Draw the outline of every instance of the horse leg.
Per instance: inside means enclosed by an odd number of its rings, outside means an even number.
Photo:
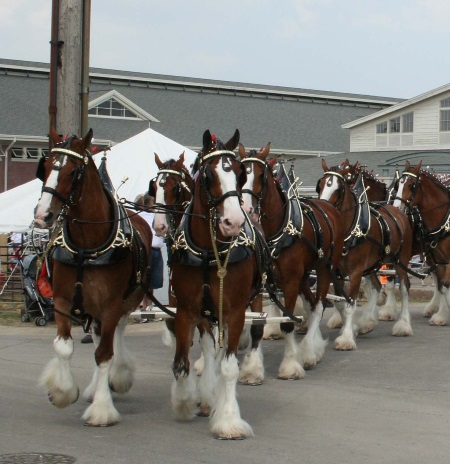
[[[280,329],[280,324],[275,322],[270,322],[264,325],[263,340],[277,340],[282,338],[282,333]],[[281,313],[278,307],[274,304],[271,303],[265,306],[264,305],[264,310],[267,314],[268,318],[281,316]]]
[[[293,322],[280,323],[280,327],[284,334],[285,345],[285,349],[282,361],[280,365],[277,377],[278,379],[287,380],[295,380],[305,377],[305,372],[298,359],[298,346],[295,339],[294,327],[295,327]],[[299,289],[293,279],[283,288],[284,298],[285,308],[292,312],[295,305]]]
[[[90,383],[86,388],[83,393],[82,397],[88,402],[92,403],[97,383],[98,379],[99,369],[97,365],[95,365],[93,376]],[[92,332],[91,330],[94,346],[96,350],[99,345],[100,341],[100,335],[101,325],[98,320],[94,319],[92,326]]]
[[[377,302],[381,288],[381,284],[376,275],[372,274],[371,276],[365,279],[364,284],[365,291],[368,301],[365,309],[360,316],[357,322],[358,328],[358,334],[361,335],[371,332],[377,324]]]
[[[41,375],[39,383],[47,389],[49,401],[59,408],[64,408],[78,400],[79,392],[78,386],[72,374],[70,366],[70,360],[73,354],[74,344],[71,334],[71,322],[69,318],[55,311],[55,319],[57,326],[57,335],[53,343],[56,355],[57,356],[48,362]],[[59,310],[68,313],[70,305],[57,301],[56,306]]]
[[[195,328],[192,324],[190,316],[180,303],[177,312],[175,324],[176,344],[176,350],[172,368],[175,378],[172,384],[171,395],[172,407],[175,414],[180,420],[189,420],[193,418],[197,412],[198,396],[195,375],[190,369],[189,352],[192,341]]]
[[[162,341],[164,345],[171,348],[175,346],[175,319],[173,318],[167,318],[169,319],[165,319],[165,323],[163,332],[162,333]]]
[[[239,381],[240,384],[249,385],[253,386],[262,384],[264,380],[264,370],[262,346],[261,341],[263,337],[264,329],[264,325],[252,325],[250,329],[251,337],[251,344],[242,362],[242,366],[240,370]]]
[[[355,334],[354,317],[357,307],[357,300],[356,300],[360,284],[361,278],[360,276],[354,276],[353,279],[350,275],[350,284],[349,295],[352,299],[352,303],[346,302],[335,302],[337,309],[342,311],[341,315],[343,318],[344,323],[339,336],[335,340],[335,349],[343,351],[353,350],[356,349]],[[335,285],[336,295],[343,296],[343,281],[338,281]]]
[[[201,376],[198,381],[198,387],[200,395],[200,402],[199,402],[197,415],[205,417],[209,416],[214,406],[215,400],[215,389],[217,381],[215,358],[215,354],[216,352],[214,335],[210,329],[201,333],[200,343],[202,351],[203,367],[203,371]]]
[[[236,355],[239,342],[239,338],[243,328],[245,319],[244,310],[241,313],[236,315],[232,320],[228,319],[228,344],[225,355],[220,364],[220,377],[217,386],[217,395],[215,407],[210,422],[210,428],[215,437],[219,439],[241,439],[254,435],[251,426],[241,418],[239,405],[237,401],[236,392],[236,386],[239,375],[239,367]]]
[[[401,307],[399,316],[397,321],[394,325],[392,331],[392,335],[397,336],[409,336],[413,334],[411,323],[411,319],[409,311],[409,292],[410,284],[408,276],[406,272],[402,269],[398,268],[397,271],[397,275],[399,276],[400,284],[399,286]]]
[[[439,310],[441,294],[438,289],[437,280],[435,273],[432,273],[432,277],[434,285],[434,291],[433,296],[430,302],[426,304],[425,308],[424,309],[424,317],[425,317],[429,318]]]
[[[114,351],[113,362],[109,374],[109,386],[113,392],[121,394],[128,392],[133,384],[136,367],[133,359],[125,344],[125,339],[124,335],[128,322],[128,315],[124,315],[119,321],[114,336]]]
[[[113,354],[114,336],[120,317],[122,310],[122,302],[116,304],[117,308],[111,305],[111,316],[107,319],[102,321],[100,342],[95,352],[95,359],[98,367],[97,380],[94,391],[92,404],[87,408],[82,417],[86,424],[90,426],[106,426],[113,425],[120,421],[120,415],[114,406],[109,383],[109,376],[111,367],[113,363]]]
[[[249,385],[253,386],[262,384],[264,380],[264,370],[262,346],[261,342],[264,334],[264,326],[260,325],[251,325],[249,332],[250,331],[251,344],[248,343],[247,351],[244,357],[240,371],[239,380],[238,380],[240,384]],[[253,312],[262,312],[262,294],[260,294],[251,302],[251,308]],[[240,340],[243,338],[241,333]],[[246,329],[244,326],[244,332]]]
[[[383,321],[392,321],[396,320],[397,316],[397,303],[395,293],[395,278],[391,279],[389,278],[386,283],[384,289],[386,296],[386,302],[380,307],[378,315],[378,320]]]
[[[294,310],[294,315],[299,316],[303,316],[303,321],[296,325],[295,333],[299,334],[306,334],[308,330],[308,326],[311,316],[311,308],[304,295],[300,294],[297,298]]]

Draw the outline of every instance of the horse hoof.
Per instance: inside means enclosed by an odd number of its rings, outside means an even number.
[[[93,427],[110,427],[115,425],[119,422],[115,422],[104,424],[94,424],[87,421],[85,421],[84,424],[84,426]]]
[[[299,377],[294,376],[292,377],[287,377],[278,375],[277,374],[276,379],[281,380],[287,380],[289,381],[298,380],[301,378]]]
[[[222,435],[214,434],[214,438],[218,440],[243,440],[247,437],[239,435],[238,436],[228,435]]]
[[[243,381],[238,381],[238,384],[248,386],[258,386],[263,384],[263,382],[259,380],[253,381],[241,380]]]

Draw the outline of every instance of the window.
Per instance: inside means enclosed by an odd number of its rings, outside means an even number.
[[[400,131],[400,117],[396,117],[389,120],[389,129],[390,133],[399,133]]]
[[[94,115],[108,117],[133,118],[139,117],[120,103],[115,100],[116,99],[111,98],[88,110],[89,115]]]
[[[440,110],[440,130],[443,131],[450,131],[450,109],[446,110]],[[450,108],[450,97],[440,101],[440,104],[441,108]]]
[[[413,132],[413,124],[414,120],[413,116],[413,112],[409,112],[411,113],[404,114],[402,117],[402,132],[406,133]]]
[[[48,156],[48,149],[37,148],[31,147],[13,147],[11,150],[11,159],[18,160],[38,160],[42,156]]]
[[[443,131],[450,131],[450,110],[441,110],[440,119],[440,130]]]
[[[387,121],[380,123],[376,125],[376,133],[379,134],[383,134],[387,133]]]

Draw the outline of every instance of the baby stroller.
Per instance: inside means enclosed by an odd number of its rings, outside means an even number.
[[[24,308],[21,313],[21,322],[30,322],[33,317],[35,318],[35,324],[38,326],[45,326],[49,320],[54,319],[54,314],[53,297],[45,297],[41,294],[36,286],[37,261],[38,255],[34,254],[31,254],[24,257],[20,262],[22,273],[22,282],[24,297]]]

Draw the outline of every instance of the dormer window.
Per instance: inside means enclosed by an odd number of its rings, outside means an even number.
[[[145,120],[158,123],[160,121],[120,93],[115,90],[113,90],[89,102],[89,106],[88,113],[90,117],[109,118],[116,118],[140,121]]]
[[[88,114],[93,115],[108,117],[131,118],[136,118],[141,119],[137,115],[128,109],[113,98],[107,100],[94,107],[89,109]]]

